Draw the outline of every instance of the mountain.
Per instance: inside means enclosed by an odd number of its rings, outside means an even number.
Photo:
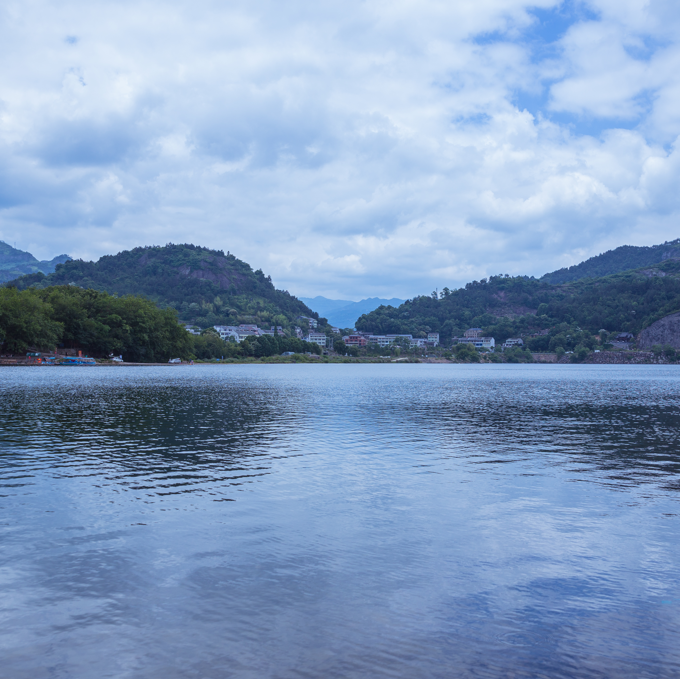
[[[557,345],[569,350],[577,342],[587,342],[602,330],[612,333],[627,332],[636,334],[660,318],[680,310],[680,260],[667,258],[656,265],[598,278],[587,278],[562,284],[554,284],[528,277],[496,276],[467,284],[464,288],[452,291],[445,287],[440,297],[422,296],[409,300],[397,308],[381,307],[357,319],[356,329],[376,333],[407,333],[422,337],[426,332],[439,332],[444,344],[471,327],[480,327],[486,336],[493,336],[497,342],[519,336],[527,338],[531,349],[537,351],[554,349]],[[555,334],[561,334],[560,339],[553,341]]]
[[[308,306],[327,318],[330,324],[342,328],[354,328],[356,322],[359,317],[376,309],[382,305],[397,307],[405,302],[396,298],[389,299],[369,298],[356,302],[345,300],[333,300],[320,296],[313,298],[299,298]]]
[[[305,303],[310,308],[316,311],[323,316],[328,317],[327,315],[332,312],[348,305],[354,304],[354,302],[350,300],[339,300],[329,299],[322,296],[317,296],[313,298],[300,297],[299,299]]]
[[[554,284],[558,284],[588,278],[601,277],[657,264],[668,259],[680,259],[680,238],[658,245],[645,247],[623,246],[588,259],[576,265],[545,274],[540,280]]]
[[[0,284],[9,281],[26,274],[32,274],[38,272],[45,274],[49,274],[55,271],[56,265],[67,261],[71,258],[67,255],[60,255],[48,261],[47,260],[39,261],[30,253],[16,249],[4,242],[0,240]]]
[[[42,288],[55,285],[75,285],[119,295],[141,295],[155,302],[161,309],[170,307],[176,309],[181,320],[205,327],[220,324],[256,323],[262,326],[277,324],[288,328],[297,323],[299,315],[317,317],[304,303],[285,291],[276,290],[269,277],[260,270],[253,271],[251,267],[231,254],[187,244],[183,245],[169,244],[165,246],[140,247],[113,255],[104,256],[95,262],[72,260],[57,265],[55,272],[47,275],[40,272],[18,278],[10,283],[21,290],[31,286]]]

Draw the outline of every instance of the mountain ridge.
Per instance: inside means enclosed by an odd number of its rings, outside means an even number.
[[[313,298],[299,298],[308,306],[326,317],[331,325],[341,328],[354,328],[356,322],[360,316],[374,310],[380,306],[399,306],[406,301],[397,298],[385,299],[374,297],[365,299],[355,302],[348,300],[333,300],[320,296]]]
[[[161,308],[175,308],[181,320],[204,327],[245,323],[272,324],[288,327],[295,325],[299,316],[320,317],[302,302],[286,291],[276,289],[270,278],[260,270],[254,271],[250,265],[231,254],[190,244],[168,244],[164,246],[147,246],[122,251],[114,255],[105,255],[95,262],[71,260],[57,265],[55,272],[47,275],[39,272],[13,280],[8,284],[21,289],[32,287],[44,288],[55,285],[75,285],[119,295],[141,295],[156,303]]]
[[[598,278],[657,264],[669,259],[680,259],[680,238],[662,244],[647,246],[636,246],[624,245],[589,258],[575,265],[544,274],[539,280],[554,284],[566,283],[587,278]]]
[[[57,265],[66,262],[72,258],[68,255],[64,254],[56,256],[51,260],[46,260],[38,261],[31,253],[14,248],[4,241],[0,241],[0,284],[17,278],[21,276],[40,272],[44,274],[49,274],[54,272]]]
[[[680,310],[680,259],[667,258],[658,264],[598,278],[587,278],[556,284],[526,276],[497,276],[472,282],[457,290],[444,289],[440,295],[414,297],[397,308],[381,307],[358,319],[356,329],[377,334],[394,333],[423,337],[430,332],[439,332],[443,344],[462,335],[467,328],[478,327],[485,336],[493,336],[497,343],[511,337],[530,337],[529,346],[534,351],[552,350],[557,346],[572,350],[578,341],[588,342],[602,331],[609,333],[627,332],[635,335],[659,319]]]

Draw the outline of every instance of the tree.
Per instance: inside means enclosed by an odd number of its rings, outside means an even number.
[[[480,357],[478,352],[471,344],[464,343],[454,345],[453,352],[457,360],[469,362],[480,362]]]
[[[254,353],[255,357],[266,357],[276,355],[280,353],[279,343],[276,337],[268,335],[264,335],[257,338],[253,345]]]
[[[529,363],[534,361],[530,351],[516,346],[509,348],[504,351],[504,356],[507,363]]]
[[[34,290],[30,289],[20,293],[16,288],[0,288],[0,343],[8,350],[13,353],[24,353],[28,348],[51,349],[60,341],[63,330],[63,325],[52,318],[52,310],[49,304],[45,303]]]
[[[583,362],[587,357],[589,353],[588,348],[582,345],[580,345],[575,348],[573,353],[570,359],[573,362]]]

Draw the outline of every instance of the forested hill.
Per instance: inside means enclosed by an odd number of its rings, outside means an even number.
[[[358,319],[356,329],[378,333],[408,333],[422,337],[428,332],[439,332],[445,344],[454,336],[460,336],[468,327],[479,327],[498,342],[514,336],[528,336],[562,326],[566,334],[580,332],[597,333],[602,329],[610,332],[629,332],[635,334],[662,316],[680,310],[680,260],[669,259],[652,267],[595,279],[590,278],[560,285],[525,277],[497,276],[467,284],[464,288],[452,291],[446,288],[438,295],[417,297],[396,308],[382,306]]]
[[[663,244],[648,247],[622,246],[591,258],[573,266],[548,273],[541,277],[542,281],[554,284],[559,284],[586,278],[597,278],[644,267],[652,266],[668,259],[680,259],[680,238]]]
[[[70,259],[69,255],[60,255],[48,261],[47,260],[39,261],[30,253],[17,249],[0,240],[0,283],[6,282],[26,274],[30,274],[40,272],[47,274],[54,272],[57,264],[62,263]]]
[[[170,244],[163,247],[141,247],[100,258],[97,262],[74,260],[58,265],[55,272],[46,276],[40,273],[21,277],[9,284],[20,289],[70,284],[120,295],[141,295],[153,301],[161,308],[175,307],[181,320],[205,327],[220,324],[257,323],[263,326],[276,324],[289,328],[300,315],[318,318],[305,304],[285,291],[276,290],[270,278],[260,270],[253,271],[251,267],[231,254],[187,244],[181,245]]]

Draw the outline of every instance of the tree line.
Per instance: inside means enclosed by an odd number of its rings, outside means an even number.
[[[299,354],[309,353],[321,355],[321,348],[318,344],[307,342],[296,337],[289,337],[278,335],[249,336],[239,343],[232,341],[223,341],[213,328],[209,328],[197,336],[192,336],[194,357],[199,359],[230,358],[246,358],[252,356],[258,358],[279,355],[285,352],[291,352]]]
[[[356,324],[357,329],[377,333],[408,333],[422,338],[429,332],[439,332],[441,341],[446,344],[470,327],[482,328],[484,335],[495,337],[497,344],[510,337],[538,335],[530,348],[535,351],[554,350],[558,345],[569,351],[580,345],[593,345],[604,328],[608,333],[627,332],[635,334],[663,316],[680,309],[680,261],[669,260],[656,265],[653,269],[633,271],[595,279],[586,279],[556,286],[535,278],[500,275],[472,282],[457,290],[445,289],[409,300],[397,308],[383,306],[361,317]]]
[[[96,262],[73,260],[58,265],[55,272],[46,276],[40,272],[16,279],[11,284],[20,289],[32,287],[42,288],[71,284],[119,295],[143,295],[162,308],[174,308],[180,319],[203,327],[249,323],[279,325],[287,328],[295,325],[299,315],[317,318],[325,326],[325,321],[298,299],[287,292],[275,288],[270,277],[231,254],[187,244],[169,244],[162,247],[141,247],[102,257]]]
[[[91,356],[123,355],[125,360],[136,362],[166,361],[172,357],[189,357],[192,351],[191,335],[177,322],[176,313],[169,309],[161,310],[148,300],[133,296],[118,297],[104,292],[72,286],[54,286],[49,288],[20,290],[10,287],[0,288],[0,340],[3,352],[23,353],[30,349],[51,350],[58,347],[69,349],[81,349]]]
[[[145,298],[129,295],[120,297],[96,290],[67,285],[35,289],[18,290],[14,287],[0,288],[0,352],[23,354],[29,350],[78,349],[93,357],[123,356],[124,361],[137,362],[164,362],[171,358],[189,359],[194,358],[206,359],[228,357],[269,356],[286,351],[320,353],[320,346],[294,338],[262,336],[239,343],[223,341],[215,331],[211,329],[199,336],[190,335],[178,322],[176,312],[171,309],[161,309]]]

